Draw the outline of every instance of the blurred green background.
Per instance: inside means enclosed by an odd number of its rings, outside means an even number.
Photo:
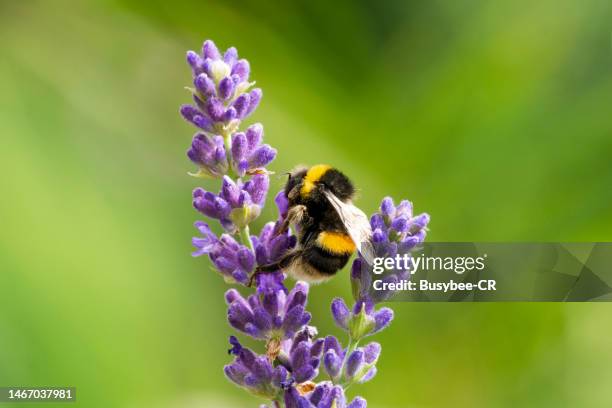
[[[190,190],[197,185],[216,189],[214,182],[201,182],[186,176],[194,168],[184,155],[193,131],[178,115],[178,105],[189,101],[190,73],[183,59],[187,49],[199,49],[204,38],[213,38],[221,48],[233,45],[251,62],[253,77],[265,92],[262,104],[251,120],[264,123],[267,141],[280,151],[271,168],[279,174],[299,163],[331,162],[352,177],[361,191],[358,203],[369,214],[384,195],[413,200],[416,210],[432,214],[430,241],[612,241],[612,5],[608,0],[478,1],[301,1],[296,3],[249,1],[48,1],[0,2],[0,189],[0,385],[74,385],[82,407],[255,407],[259,402],[225,380],[220,367],[229,361],[222,281],[211,269],[207,259],[190,257],[193,220],[202,219],[191,207]],[[383,345],[378,377],[349,393],[365,395],[372,407],[612,407],[612,310],[608,304],[393,304],[397,320],[377,338]],[[310,308],[321,333],[341,334],[330,321],[329,301],[336,294],[350,295],[345,271],[336,279],[311,291]],[[272,204],[255,226],[274,215]],[[274,191],[283,181],[274,177]]]

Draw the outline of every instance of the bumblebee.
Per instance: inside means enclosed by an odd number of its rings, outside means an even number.
[[[346,265],[350,257],[357,251],[361,252],[369,263],[373,256],[370,242],[372,233],[368,218],[361,210],[352,204],[355,191],[353,184],[342,172],[328,165],[319,164],[308,168],[299,168],[290,173],[285,188],[285,194],[289,201],[288,211],[281,227],[281,232],[286,232],[289,226],[293,226],[298,239],[297,247],[273,264],[260,266],[253,275],[280,270],[297,279],[314,283],[320,283],[330,278]]]

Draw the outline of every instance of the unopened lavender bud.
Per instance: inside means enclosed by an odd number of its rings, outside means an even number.
[[[409,225],[408,220],[402,217],[400,217],[394,219],[391,224],[391,228],[400,233],[406,232],[408,229]]]
[[[286,216],[288,209],[288,200],[284,192],[285,191],[280,191],[275,197],[274,201],[279,211],[281,218],[283,218]]]
[[[198,109],[191,105],[186,104],[182,105],[181,104],[180,111],[181,115],[188,121],[192,121],[194,116],[199,115],[200,113]]]
[[[243,270],[248,271],[252,271],[255,265],[255,259],[254,255],[251,251],[246,248],[241,248],[238,253],[237,255],[239,263]]]
[[[225,294],[225,300],[228,305],[235,301],[239,301],[243,299],[239,292],[235,289],[231,289],[227,290]]]
[[[382,202],[380,208],[381,212],[386,219],[388,219],[394,215],[395,211],[395,207],[393,201],[391,197],[385,197]]]
[[[411,219],[410,222],[409,228],[411,233],[414,233],[424,228],[428,225],[430,218],[428,214],[427,213],[423,213]]]
[[[193,51],[188,51],[186,57],[188,63],[191,67],[194,73],[196,73],[202,70],[202,67],[203,63],[202,59],[198,54]]]
[[[343,390],[340,386],[336,385],[337,386],[332,387],[330,391],[323,397],[317,407],[325,408],[344,407],[346,402]]]
[[[376,366],[372,366],[366,373],[363,377],[360,378],[358,382],[360,383],[364,383],[369,381],[376,375],[377,371],[377,370]]]
[[[382,348],[380,344],[376,342],[372,342],[363,347],[364,357],[364,362],[367,364],[372,364],[376,363],[379,357]]]
[[[384,223],[383,217],[380,213],[376,213],[370,218],[370,223],[372,230],[378,229],[382,230],[386,228],[385,221]]]
[[[403,216],[407,218],[411,218],[413,215],[413,206],[411,202],[407,200],[402,200],[396,209],[396,216]]]
[[[248,81],[250,71],[250,67],[248,61],[244,59],[241,59],[236,62],[233,67],[231,71],[232,76],[233,74],[237,75],[240,77],[241,81]]]
[[[236,163],[241,161],[245,159],[248,152],[248,144],[247,139],[244,133],[240,132],[233,134],[232,139],[231,148],[232,158]]]
[[[347,360],[346,366],[346,370],[345,372],[348,379],[352,379],[356,375],[358,371],[361,367],[364,361],[364,354],[362,350],[357,349],[350,354]]]
[[[199,92],[204,96],[207,97],[215,95],[215,85],[213,81],[204,73],[197,76],[194,80],[194,85]]]
[[[331,304],[332,313],[334,320],[339,327],[345,330],[347,329],[348,321],[350,316],[350,312],[348,308],[343,299],[339,298],[335,298]]]
[[[229,47],[224,54],[223,58],[224,62],[230,66],[233,66],[237,60],[238,54],[237,49],[234,47]]]
[[[388,241],[387,233],[386,235],[382,230],[378,229],[377,229],[372,232],[372,241],[375,243],[383,243]]]
[[[261,143],[263,135],[263,126],[259,123],[255,123],[247,128],[246,132],[246,136],[248,143],[249,149],[252,150],[258,146]]]
[[[202,50],[202,54],[204,58],[209,58],[214,60],[220,58],[220,54],[218,49],[214,42],[211,40],[207,40],[203,43]]]
[[[239,187],[234,182],[230,177],[224,176],[223,178],[221,191],[220,195],[225,200],[233,207],[237,207],[239,198],[241,191]]]
[[[330,377],[330,378],[335,379],[339,375],[342,364],[342,360],[336,353],[334,350],[328,350],[325,354],[323,360],[323,365],[325,370]]]
[[[238,118],[242,118],[245,116],[250,104],[250,95],[245,93],[243,94],[242,94],[237,98],[233,104],[233,107],[236,109]]]
[[[237,113],[234,107],[229,107],[225,112],[222,119],[223,119],[224,122],[229,122],[236,118],[237,117]]]
[[[252,154],[250,162],[250,167],[257,168],[264,167],[273,161],[277,153],[276,149],[271,148],[268,144],[261,146],[255,150]]]
[[[251,196],[252,202],[261,206],[264,204],[267,193],[269,186],[269,177],[265,174],[257,174],[245,184],[245,190],[248,191]]]
[[[391,309],[385,307],[374,313],[374,317],[375,323],[374,328],[371,334],[377,333],[390,325],[391,321],[393,320],[394,314]]]
[[[248,116],[249,115],[256,109],[260,102],[262,97],[262,90],[259,88],[255,88],[249,92],[250,99],[248,108],[244,115],[244,116]]]
[[[366,400],[361,397],[357,396],[359,397],[355,397],[351,403],[346,407],[348,408],[367,408],[367,404]]]
[[[207,103],[207,113],[213,120],[217,121],[221,121],[225,112],[225,108],[223,104],[220,100],[215,97],[211,97]]]
[[[221,99],[225,100],[229,99],[232,95],[234,90],[234,83],[230,77],[225,77],[220,81],[219,86],[219,95]]]
[[[212,122],[206,117],[202,115],[195,115],[192,120],[192,123],[198,127],[204,130],[210,130],[212,127]]]

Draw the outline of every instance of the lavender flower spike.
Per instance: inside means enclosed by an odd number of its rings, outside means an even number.
[[[344,390],[341,386],[335,385],[329,382],[322,382],[317,385],[313,391],[303,396],[298,391],[295,387],[291,387],[285,394],[284,400],[286,408],[366,408],[367,404],[365,400],[360,397],[356,397],[351,403],[347,404]]]
[[[200,132],[193,137],[192,144],[187,153],[190,160],[198,166],[198,172],[194,173],[189,174],[197,177],[221,177],[227,173],[229,167],[226,155],[223,138],[220,136],[209,137]]]
[[[228,306],[228,320],[231,326],[244,333],[256,339],[273,340],[289,339],[310,321],[311,315],[305,309],[308,291],[308,284],[299,281],[287,295],[284,291],[278,289],[276,283],[270,282],[271,286],[268,288],[260,286],[260,293],[251,295],[246,299],[235,289],[228,290],[225,295]]]
[[[201,188],[196,188],[193,193],[193,206],[204,215],[213,218],[218,219],[226,230],[233,233],[238,229],[243,228],[256,218],[258,217],[264,204],[269,184],[269,177],[265,174],[257,174],[250,180],[245,183],[240,180],[234,182],[229,176],[224,176],[221,190],[218,195],[207,191]]]
[[[203,222],[199,221],[194,224],[203,237],[193,237],[192,242],[197,249],[192,255],[197,256],[208,254],[215,267],[228,283],[238,283],[246,285],[253,270],[255,265],[255,256],[247,247],[238,243],[229,234],[224,234],[219,238],[211,231],[209,225]]]
[[[194,256],[208,255],[213,265],[227,283],[247,286],[257,266],[274,264],[298,244],[295,235],[282,227],[288,212],[288,199],[282,191],[274,198],[280,215],[276,220],[265,224],[258,235],[250,235],[249,224],[260,215],[269,189],[269,173],[266,168],[276,157],[277,151],[263,142],[263,125],[255,124],[240,132],[241,122],[255,110],[262,97],[261,89],[252,89],[249,61],[239,58],[237,50],[232,46],[222,53],[212,41],[206,40],[200,52],[189,51],[186,58],[193,75],[192,104],[180,106],[180,114],[198,129],[187,152],[188,158],[198,167],[193,176],[221,179],[219,193],[214,193],[198,187],[193,192],[193,207],[204,215],[219,222],[226,232],[217,237],[206,222],[199,221],[195,223],[200,235],[193,238]],[[255,339],[265,341],[265,353],[258,354],[242,346],[235,336],[230,337],[232,361],[224,367],[224,373],[229,380],[254,395],[267,399],[277,408],[366,408],[366,400],[358,396],[348,404],[345,391],[349,386],[371,380],[377,373],[376,364],[381,352],[381,344],[373,342],[359,346],[361,340],[388,327],[393,318],[393,311],[387,307],[377,308],[377,304],[389,298],[393,293],[372,292],[372,275],[365,261],[359,257],[352,264],[351,283],[355,302],[350,308],[342,298],[332,300],[331,311],[335,323],[348,334],[348,344],[344,348],[335,336],[317,338],[316,327],[308,326],[312,316],[306,309],[309,285],[298,281],[291,290],[286,289],[283,271],[256,275],[256,292],[245,296],[233,288],[226,291],[227,320],[233,328]],[[370,217],[375,254],[381,257],[409,252],[425,239],[429,218],[427,214],[413,215],[413,206],[408,200],[396,205],[388,196],[381,203],[379,212]],[[384,271],[379,278],[391,282],[404,278],[410,271]],[[315,382],[321,373],[327,380]]]
[[[238,58],[238,54],[235,48],[231,47],[222,55],[212,40],[206,40],[203,45],[201,54],[190,50],[187,54],[187,61],[192,70],[193,78],[193,88],[190,88],[194,101],[194,105],[183,105],[180,112],[186,120],[201,129],[212,135],[219,134],[226,138],[236,131],[241,121],[253,112],[261,98],[261,90],[257,89],[249,90],[255,83],[249,81],[250,67],[248,61]]]
[[[241,346],[237,338],[231,335],[230,340],[232,347],[228,352],[236,356],[234,361],[224,367],[224,372],[228,379],[255,395],[269,399],[277,398],[282,391],[288,377],[288,371],[281,365],[273,367],[271,363],[266,356],[261,356],[257,355],[249,349]]]
[[[233,135],[231,141],[231,156],[232,167],[238,176],[243,176],[246,174],[254,174],[261,171],[267,165],[275,159],[277,151],[266,144],[262,145],[261,142],[263,135],[263,128],[261,124],[255,124],[248,127],[245,133],[240,132]]]

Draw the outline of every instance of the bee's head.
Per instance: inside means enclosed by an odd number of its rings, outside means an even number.
[[[291,203],[297,203],[304,200],[316,200],[321,194],[321,187],[331,192],[343,201],[350,199],[354,193],[354,189],[349,179],[338,170],[327,165],[316,165],[309,168],[299,167],[291,172],[285,188],[285,193]]]
[[[287,174],[288,178],[287,182],[285,186],[285,194],[288,198],[290,202],[294,202],[299,196],[300,190],[302,186],[303,182],[308,170],[306,167],[301,166],[296,168]]]

